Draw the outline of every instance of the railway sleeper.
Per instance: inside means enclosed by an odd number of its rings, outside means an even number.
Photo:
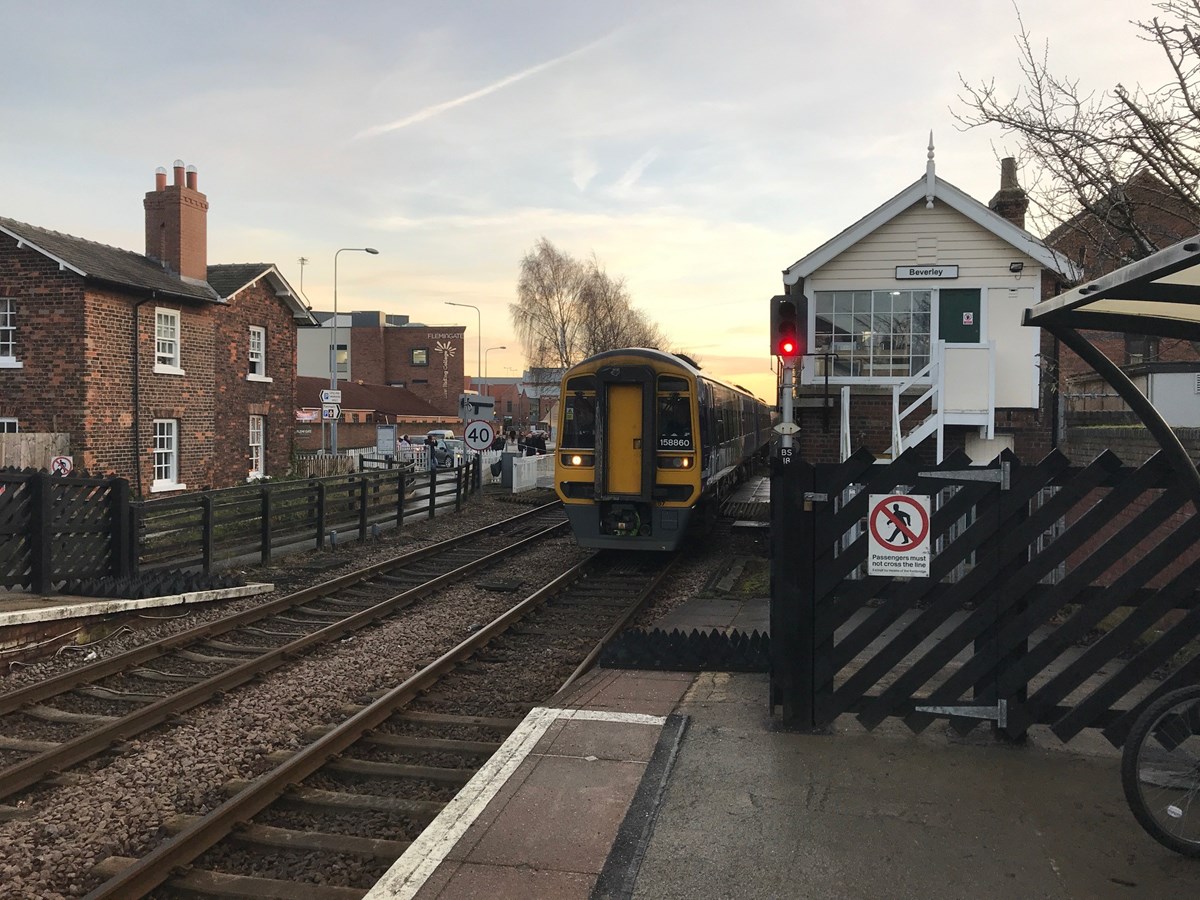
[[[263,898],[270,900],[295,900],[299,895],[309,900],[361,900],[365,892],[361,889],[331,886],[309,883],[299,884],[294,882],[189,868],[182,874],[172,876],[164,885],[169,889],[197,896]],[[93,873],[107,879],[114,877],[138,860],[126,857],[110,856],[93,868]]]
[[[365,745],[403,751],[436,752],[446,752],[466,755],[491,757],[499,748],[501,743],[395,734],[384,732],[376,732],[365,735],[359,742]],[[309,728],[305,733],[305,739],[311,741],[319,739],[332,730],[332,726]]]
[[[89,685],[74,688],[69,692],[73,695],[102,700],[109,702],[147,704],[157,702],[170,694],[154,693],[155,694],[126,692],[103,687]]]
[[[222,652],[243,653],[251,655],[260,655],[274,651],[278,647],[271,645],[260,645],[240,644],[216,640],[206,640],[200,646],[206,649],[212,649]],[[238,663],[246,660],[237,660]]]
[[[116,721],[121,717],[87,713],[70,712],[38,704],[22,709],[23,713],[33,718],[48,722],[97,726],[105,725]]]
[[[55,750],[60,746],[60,742],[54,742],[11,737],[0,735],[0,750],[5,750],[29,753],[41,753]]]
[[[465,784],[476,774],[474,769],[460,769],[371,761],[348,757],[342,757],[330,761],[322,767],[322,771],[338,774],[397,779],[405,778],[425,780],[451,784]],[[267,759],[278,766],[289,760],[294,754],[288,751],[276,751],[267,755]]]
[[[406,851],[411,842],[320,832],[311,832],[265,825],[250,824],[232,831],[228,839],[234,842],[262,847],[279,848],[361,856],[388,862],[396,859]],[[175,835],[203,820],[200,816],[176,815],[167,820],[163,825],[169,834]]]
[[[128,674],[145,680],[169,683],[176,683],[195,684],[204,680],[209,676],[162,672],[142,667],[138,667],[130,670]]]
[[[320,812],[379,812],[392,813],[424,823],[432,821],[441,811],[445,804],[437,801],[421,801],[375,795],[299,787],[291,787],[275,801],[282,806]],[[227,782],[223,789],[227,796],[234,796],[249,786],[252,782],[241,780]]]

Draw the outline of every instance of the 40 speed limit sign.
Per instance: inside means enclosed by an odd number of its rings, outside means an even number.
[[[468,448],[477,451],[489,450],[495,438],[495,431],[489,422],[482,420],[475,420],[468,423],[464,435],[464,439]]]

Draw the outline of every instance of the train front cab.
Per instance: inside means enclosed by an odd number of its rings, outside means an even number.
[[[646,364],[611,364],[598,367],[594,373],[569,376],[564,386],[556,483],[575,536],[581,546],[672,550],[681,544],[699,493],[700,468],[694,381],[681,372],[660,372]]]

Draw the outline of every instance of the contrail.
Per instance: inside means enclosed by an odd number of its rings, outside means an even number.
[[[402,129],[416,123],[430,119],[446,111],[472,102],[539,73],[587,51],[611,38],[616,31],[606,36],[567,53],[557,58],[538,64],[520,72],[505,77],[480,89],[454,99],[431,105],[408,116],[392,122],[370,127],[356,134],[354,140],[378,136]]]

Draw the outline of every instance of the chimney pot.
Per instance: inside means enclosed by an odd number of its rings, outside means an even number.
[[[1016,159],[1013,157],[1006,157],[1001,160],[1001,190],[1014,190],[1019,189],[1019,185],[1017,181],[1017,172]]]
[[[184,164],[182,160],[176,159],[173,164],[173,185],[178,186],[182,186],[184,183]]]
[[[186,167],[186,186],[192,190],[198,190],[197,184],[198,180],[198,175],[196,167],[193,164]]]
[[[166,168],[161,166],[156,168],[155,173],[155,191],[161,191],[165,190],[167,182],[167,172]]]

